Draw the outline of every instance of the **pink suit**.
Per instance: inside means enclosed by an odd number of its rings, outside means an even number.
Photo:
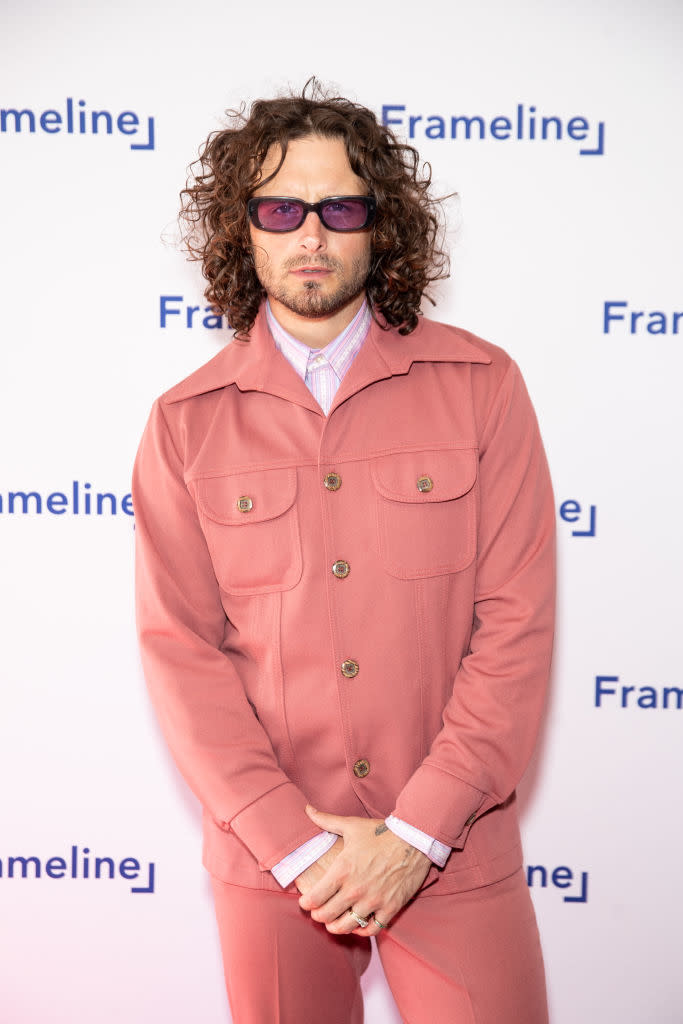
[[[261,311],[248,341],[235,341],[155,404],[138,454],[133,489],[138,550],[138,612],[141,649],[150,692],[173,755],[204,807],[204,864],[216,879],[247,888],[282,891],[268,869],[318,831],[303,810],[306,802],[333,813],[382,817],[392,812],[455,849],[444,871],[431,868],[425,884],[431,895],[462,893],[507,878],[522,865],[514,790],[531,754],[544,704],[554,617],[554,507],[546,461],[532,408],[516,365],[501,350],[461,330],[424,320],[408,338],[373,326],[326,416],[274,344]]]

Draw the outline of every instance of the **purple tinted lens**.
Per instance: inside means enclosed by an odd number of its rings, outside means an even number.
[[[357,230],[363,226],[367,218],[367,207],[362,200],[347,199],[340,201],[334,201],[324,204],[322,208],[322,219],[324,224],[334,230]]]
[[[272,231],[286,231],[295,229],[303,220],[303,205],[295,202],[284,202],[280,200],[270,200],[264,199],[259,202],[258,209],[258,218],[264,229]]]

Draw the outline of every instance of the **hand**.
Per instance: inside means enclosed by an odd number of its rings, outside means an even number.
[[[317,811],[308,805],[306,811],[319,828],[341,835],[344,847],[334,856],[332,864],[298,900],[302,909],[311,911],[312,918],[324,924],[329,932],[336,934],[355,934],[368,937],[379,933],[381,929],[374,920],[373,915],[385,926],[412,897],[423,882],[431,865],[429,858],[389,830],[382,819],[338,816]],[[358,916],[368,920],[367,928],[360,927],[348,911],[351,907]]]
[[[294,879],[294,883],[302,894],[306,893],[324,876],[326,871],[340,853],[344,846],[344,841],[340,835],[331,848],[324,853],[321,857],[302,872]]]

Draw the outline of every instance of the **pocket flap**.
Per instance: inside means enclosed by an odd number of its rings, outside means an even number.
[[[206,517],[220,524],[237,526],[264,522],[276,518],[284,513],[293,505],[296,496],[297,480],[296,468],[256,471],[199,479],[195,484],[198,505]]]
[[[446,451],[427,451],[399,453],[377,459],[373,465],[372,472],[375,485],[380,494],[390,500],[413,503],[440,502],[460,497],[469,492],[475,483],[477,472],[477,449],[459,449]]]

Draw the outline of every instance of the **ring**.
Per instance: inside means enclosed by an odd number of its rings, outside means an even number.
[[[388,926],[380,922],[375,915],[374,919],[374,923],[381,929],[386,929]]]
[[[349,908],[348,913],[353,917],[360,927],[364,928],[367,927],[369,922],[356,913],[352,908]]]

